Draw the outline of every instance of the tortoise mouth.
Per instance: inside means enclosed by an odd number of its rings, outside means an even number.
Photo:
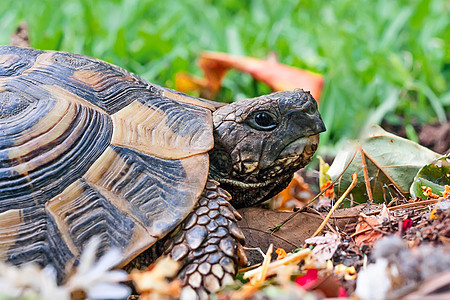
[[[292,174],[301,168],[305,166],[311,161],[314,154],[317,149],[319,141],[319,134],[309,136],[300,138],[292,142],[285,147],[280,153],[277,159],[270,165],[266,168],[260,171],[261,175],[264,174],[263,176],[268,177],[274,177],[279,176],[285,174]]]
[[[299,138],[300,139],[295,140],[289,144],[280,152],[279,159],[282,159],[288,157],[297,157],[303,154],[304,152],[310,150],[307,148],[314,148],[314,153],[317,148],[319,141],[319,134],[315,134],[315,135],[308,136]]]
[[[213,178],[219,182],[242,188],[262,188],[273,184],[279,181],[278,177],[282,177],[285,175],[290,175],[306,165],[310,162],[318,146],[319,140],[319,134],[300,138],[287,145],[280,153],[275,161],[267,167],[259,170],[250,174],[244,174],[245,177],[241,178],[237,176],[232,178],[228,177],[219,177]]]
[[[236,207],[245,207],[250,206],[270,198],[285,188],[291,180],[292,176],[296,171],[305,166],[310,162],[317,148],[319,140],[319,134],[300,138],[290,143],[281,151],[276,160],[266,168],[258,170],[242,178],[235,176],[224,177],[211,171],[210,176],[221,184],[226,190],[232,194],[232,204]]]

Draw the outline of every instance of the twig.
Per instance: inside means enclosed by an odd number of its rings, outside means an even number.
[[[334,212],[352,189],[356,186],[357,180],[357,174],[355,173],[353,174],[352,175],[352,182],[351,184],[341,197],[338,200],[332,208],[327,215],[325,219],[316,231],[312,236],[313,237],[317,236],[323,229]]]
[[[372,230],[380,233],[385,235],[389,235],[390,233],[387,232],[380,229],[378,228],[382,226],[373,226],[368,222],[364,219],[362,220],[370,227],[361,230],[350,235],[350,238],[354,238],[353,237],[358,235]]]
[[[308,256],[312,251],[309,249],[304,249],[291,255],[289,255],[283,259],[279,260],[273,262],[267,266],[268,274],[270,274],[270,270],[283,265],[287,264],[291,262],[299,261]],[[254,276],[260,272],[262,271],[263,266],[258,267],[260,268],[246,272],[243,277],[245,279]]]
[[[272,227],[267,230],[273,233],[279,230],[282,226],[288,222],[297,215],[302,212],[306,210],[306,208],[325,192],[328,189],[333,187],[333,186],[339,178],[340,179],[350,165],[357,153],[355,150],[355,152],[350,160],[347,164],[342,172],[333,181],[333,182],[324,189],[311,200],[304,206],[300,209],[292,214],[282,222],[279,224]]]
[[[433,204],[439,201],[437,200],[439,199],[429,199],[431,200],[426,200],[418,202],[408,203],[391,207],[389,207],[390,212],[391,211],[406,208],[418,206],[425,206],[429,204]],[[346,216],[333,216],[334,219],[344,219],[353,218],[357,218],[361,215],[348,215]],[[374,215],[379,214],[382,210],[378,210],[376,211],[364,213],[367,215]]]
[[[271,261],[271,257],[273,250],[273,244],[270,244],[270,245],[267,252],[261,267],[261,271],[259,275],[260,275],[257,281],[262,282],[266,279],[266,276],[268,271],[268,267]],[[244,274],[244,278],[246,278],[245,275],[247,274]]]
[[[238,272],[236,273],[241,273],[246,272],[250,270],[256,269],[258,267],[262,265],[262,263],[257,263],[257,264],[247,267],[239,269],[238,268]]]
[[[367,166],[365,158],[365,153],[361,146],[360,148],[359,146],[360,155],[361,155],[362,166],[364,178],[365,183],[368,196],[370,204],[371,203],[373,203],[373,197],[369,180],[369,178]]]
[[[395,202],[399,200],[397,197],[396,197],[392,198],[392,200],[388,203],[387,207],[391,207],[391,205]]]
[[[366,228],[362,230],[361,230],[350,235],[350,238],[354,238],[353,237],[358,235],[372,230],[372,228]]]
[[[429,204],[433,204],[439,201],[439,199],[429,199],[431,200],[426,200],[418,202],[409,203],[396,206],[389,208],[389,210],[397,210],[399,209],[412,207],[419,206],[424,206]]]

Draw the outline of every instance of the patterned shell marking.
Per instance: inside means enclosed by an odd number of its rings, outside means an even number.
[[[204,187],[208,171],[208,151],[213,147],[211,106],[194,98],[151,84],[122,69],[99,60],[72,54],[4,46],[0,50],[0,260],[17,264],[29,261],[45,264],[52,263],[61,274],[79,257],[82,248],[92,235],[101,235],[103,251],[112,246],[118,246],[124,250],[124,264],[166,234],[187,216],[194,206]]]

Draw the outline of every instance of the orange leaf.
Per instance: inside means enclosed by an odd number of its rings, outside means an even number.
[[[276,248],[278,249],[274,252],[279,256],[277,256],[277,260],[279,260],[285,258],[287,255],[286,251],[282,248]]]
[[[297,88],[301,88],[310,92],[317,101],[319,100],[323,84],[323,78],[321,75],[297,68],[285,65],[271,59],[260,59],[249,57],[243,57],[217,52],[204,52],[199,59],[199,64],[205,75],[206,82],[202,82],[201,86],[198,87],[205,97],[213,98],[217,94],[221,87],[222,80],[226,73],[230,69],[235,69],[250,74],[257,80],[264,82],[275,91],[293,90]],[[177,89],[183,92],[193,91],[184,89],[183,84],[177,81]],[[192,78],[197,85],[200,79],[196,78]]]
[[[367,232],[360,234],[355,237],[355,242],[359,247],[363,242],[370,245],[375,241],[382,237],[382,233],[372,230],[367,231]],[[366,222],[361,222],[356,225],[356,232],[359,232],[364,230],[373,228],[379,225],[377,218],[373,216],[364,217]]]
[[[334,197],[334,190],[331,179],[327,181],[320,187],[320,189],[321,191],[327,188],[329,188],[325,191],[324,195],[325,197],[332,198]]]

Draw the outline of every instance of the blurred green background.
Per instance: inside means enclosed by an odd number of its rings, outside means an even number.
[[[375,1],[333,0],[328,1],[260,0],[249,1],[239,0],[193,0],[179,1],[125,0],[87,0],[81,1],[59,0],[2,0],[0,11],[0,44],[8,44],[12,33],[23,19],[29,25],[31,47],[75,52],[99,58],[123,67],[152,82],[173,88],[176,72],[185,72],[202,75],[196,61],[202,51],[207,50],[264,58],[272,52],[276,53],[280,62],[323,74],[326,80],[319,108],[329,131],[322,135],[322,150],[327,151],[344,139],[358,136],[369,124],[383,122],[403,127],[409,139],[418,140],[415,126],[426,123],[445,122],[450,113],[449,79],[450,75],[450,0],[379,0]],[[249,75],[231,71],[226,76],[219,100],[239,99],[269,92],[268,87],[253,80]]]

